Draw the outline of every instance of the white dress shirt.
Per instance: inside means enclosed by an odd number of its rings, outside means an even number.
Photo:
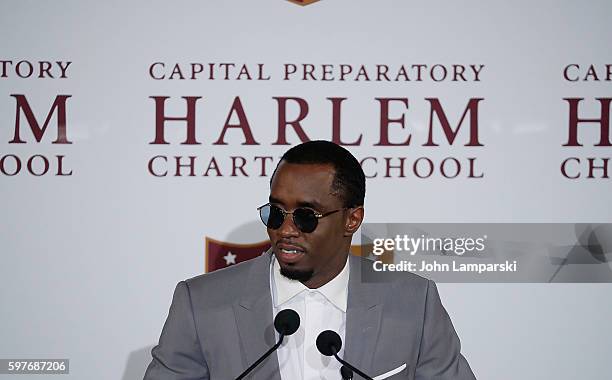
[[[317,289],[310,289],[298,281],[288,279],[280,274],[280,268],[275,258],[272,258],[270,281],[274,316],[283,309],[293,309],[300,315],[300,326],[296,333],[286,337],[277,351],[281,380],[336,380],[341,379],[340,372],[341,365],[333,356],[329,357],[321,354],[316,347],[316,339],[321,331],[330,330],[337,332],[344,342],[345,334],[349,271],[348,259],[342,271],[331,281]],[[344,345],[338,355],[342,357],[344,350]]]

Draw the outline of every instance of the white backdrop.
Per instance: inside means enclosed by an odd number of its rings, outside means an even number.
[[[594,98],[612,98],[611,80],[605,80],[609,66],[612,4],[606,1],[437,2],[324,0],[304,7],[283,0],[235,1],[36,2],[11,0],[0,3],[0,61],[5,61],[0,82],[0,154],[8,174],[15,172],[17,158],[23,166],[17,175],[0,174],[0,280],[0,358],[71,358],[69,379],[141,379],[164,322],[176,282],[204,272],[204,237],[237,243],[254,243],[267,237],[254,209],[267,200],[269,177],[259,176],[255,156],[279,157],[288,147],[276,144],[278,113],[276,97],[303,97],[310,109],[301,126],[310,138],[332,138],[331,97],[342,97],[342,140],[352,142],[362,135],[361,146],[347,147],[358,157],[377,157],[379,174],[367,182],[366,222],[611,222],[610,179],[587,178],[586,158],[609,158],[611,147],[593,147],[599,139],[598,126],[578,126],[581,147],[562,147],[568,138],[568,103],[562,98],[584,98],[579,113],[582,118],[597,118],[601,110]],[[461,339],[465,356],[479,379],[605,379],[611,374],[610,284],[440,284],[440,294]],[[478,79],[433,81],[429,76],[408,81],[303,80],[297,76],[283,80],[283,64],[342,65],[395,68],[414,65],[484,65]],[[271,80],[218,79],[153,80],[148,70],[154,62],[164,62],[169,77],[173,65],[221,63],[247,64],[253,76],[262,63]],[[423,146],[429,134],[430,104],[425,98],[438,98],[454,129],[470,98],[480,98],[477,121],[481,147],[468,146],[468,116],[451,145],[434,117],[434,139],[440,146]],[[155,96],[167,96],[166,116],[186,115],[184,96],[197,96],[196,138],[201,145],[185,145],[185,122],[167,122],[164,132],[168,145],[155,144]],[[41,126],[57,95],[71,95],[66,101],[66,136],[73,144],[57,144],[57,112],[53,115],[41,141],[37,142],[14,95],[24,95]],[[453,156],[463,163],[461,176],[446,180],[438,173],[421,180],[411,173],[412,162],[422,156],[437,162]],[[408,107],[395,101],[389,111],[391,119],[405,115],[405,127],[389,125],[389,139],[398,143],[413,135],[409,146],[379,146],[381,109],[377,98],[408,98]],[[216,145],[235,97],[239,97],[257,145],[244,145],[244,129],[228,128],[224,145]],[[196,176],[172,176],[174,156],[196,156]],[[384,158],[406,157],[406,178],[384,177]],[[581,158],[581,178],[572,180],[562,176],[559,165],[568,157]],[[150,158],[159,155],[168,157],[169,176],[155,178],[147,169]],[[49,173],[38,177],[27,172],[27,160],[37,154],[49,160]],[[231,156],[245,157],[249,177],[231,175]],[[214,156],[224,176],[201,176]],[[466,178],[466,158],[475,157],[479,178]],[[573,63],[571,74],[588,81],[568,82],[562,71]],[[18,113],[22,143],[13,142]],[[300,141],[291,126],[286,137],[291,145]],[[42,157],[31,161],[34,173],[42,172]],[[287,119],[298,116],[296,103],[289,103]],[[58,154],[63,157],[63,176],[56,176]],[[57,61],[70,63],[63,79]],[[587,75],[589,66],[595,65],[599,81]],[[50,61],[52,78],[39,70]],[[230,122],[240,122],[234,113]]]

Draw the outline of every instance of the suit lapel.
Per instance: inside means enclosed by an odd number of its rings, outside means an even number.
[[[372,362],[376,349],[380,328],[382,313],[382,305],[380,301],[382,294],[377,294],[375,284],[363,282],[361,266],[364,259],[351,256],[346,323],[345,350],[344,356],[347,361],[368,374],[372,367]]]
[[[269,276],[270,254],[266,254],[254,259],[248,277],[244,283],[239,285],[244,287],[245,293],[238,302],[233,305],[243,352],[246,359],[244,370],[254,362],[275,343],[271,294],[269,284]],[[252,379],[263,380],[281,380],[276,352],[275,352],[251,372]]]

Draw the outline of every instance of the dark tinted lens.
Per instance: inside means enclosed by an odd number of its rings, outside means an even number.
[[[269,205],[261,209],[268,208],[268,216],[267,221],[264,221],[267,227],[272,229],[276,229],[280,228],[283,223],[284,219],[284,215],[282,211],[278,206]],[[262,219],[263,221],[263,216]]]
[[[312,232],[317,228],[318,220],[313,210],[308,209],[304,208],[298,208],[293,213],[294,217],[294,221],[297,227],[303,232],[308,233]]]

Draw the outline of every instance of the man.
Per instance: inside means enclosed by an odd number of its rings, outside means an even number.
[[[152,351],[153,359],[145,374],[145,380],[234,379],[276,342],[272,316],[284,309],[293,309],[300,315],[301,325],[296,333],[286,337],[280,348],[251,372],[252,380],[340,379],[340,366],[335,359],[319,354],[315,344],[317,335],[326,329],[337,331],[344,343],[339,355],[371,377],[397,379],[475,379],[468,364],[460,352],[460,343],[449,318],[441,303],[434,283],[416,275],[403,274],[387,281],[371,281],[376,275],[364,259],[348,255],[352,236],[359,228],[364,216],[365,177],[359,163],[346,149],[327,141],[312,141],[294,147],[285,153],[272,176],[269,203],[259,208],[262,221],[266,224],[272,245],[271,252],[232,267],[186,280],[177,285],[170,310],[158,344]]]

